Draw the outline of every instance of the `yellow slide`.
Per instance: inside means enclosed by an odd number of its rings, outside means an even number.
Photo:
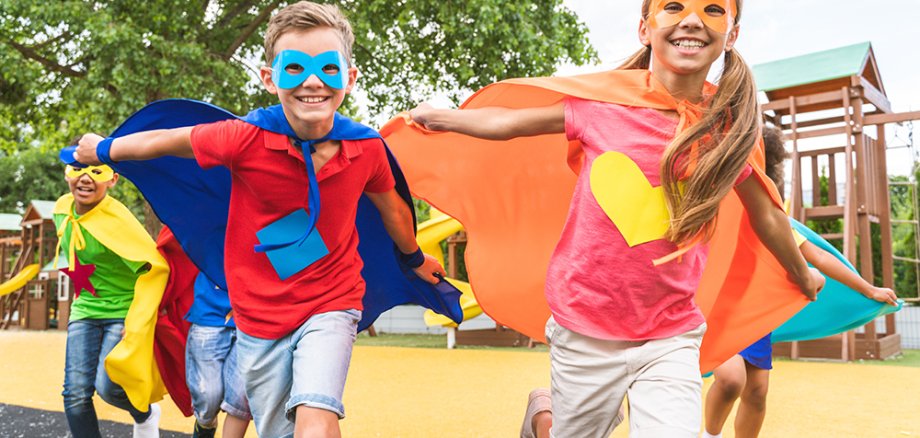
[[[4,283],[0,284],[0,297],[7,295],[23,287],[40,272],[40,268],[39,264],[33,264],[27,266],[8,281]]]
[[[463,230],[462,226],[459,222],[432,207],[431,212],[431,219],[419,225],[417,235],[418,243],[423,252],[436,258],[443,266],[444,262],[440,242],[453,234]],[[482,310],[476,301],[469,283],[451,278],[445,279],[462,292],[460,302],[463,313],[463,321],[481,315]],[[431,326],[458,327],[455,323],[447,317],[435,313],[428,309],[424,315],[426,325]]]

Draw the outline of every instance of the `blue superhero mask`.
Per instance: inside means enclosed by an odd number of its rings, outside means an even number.
[[[327,51],[314,57],[302,52],[294,50],[284,50],[275,57],[272,64],[272,79],[277,86],[283,89],[291,89],[299,86],[314,74],[329,87],[342,90],[348,82],[348,61],[340,51]]]

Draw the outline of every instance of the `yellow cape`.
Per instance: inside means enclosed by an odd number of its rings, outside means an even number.
[[[165,260],[157,250],[156,244],[143,227],[123,204],[109,196],[105,197],[95,208],[79,218],[73,218],[73,195],[67,193],[56,201],[54,213],[69,216],[62,226],[62,230],[71,224],[89,233],[103,245],[124,259],[149,263],[151,269],[137,279],[134,298],[125,319],[125,336],[105,358],[105,367],[111,380],[123,388],[133,406],[143,412],[147,411],[149,404],[160,401],[167,392],[154,359],[153,347],[158,308],[169,276],[169,269]],[[68,249],[68,260],[72,257]],[[72,232],[72,242],[76,239]]]

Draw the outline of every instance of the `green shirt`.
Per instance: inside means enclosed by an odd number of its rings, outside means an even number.
[[[138,277],[146,271],[146,262],[126,260],[104,246],[83,227],[82,232],[85,242],[85,249],[75,251],[82,265],[95,264],[95,270],[90,277],[90,281],[95,289],[96,297],[84,289],[79,296],[73,301],[71,308],[70,320],[89,319],[124,319],[133,300],[135,285]],[[61,239],[61,251],[65,253],[69,263],[74,264],[69,258],[69,247],[73,224],[68,224]],[[55,213],[54,219],[56,225],[59,229],[67,216]],[[80,217],[74,212],[74,217]]]

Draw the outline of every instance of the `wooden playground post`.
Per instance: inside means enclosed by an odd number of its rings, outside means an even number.
[[[867,281],[874,282],[875,269],[881,269],[883,287],[893,287],[892,226],[887,170],[885,124],[920,119],[920,111],[893,115],[880,77],[871,44],[864,43],[755,66],[758,85],[770,101],[762,106],[765,119],[774,123],[786,132],[792,148],[791,216],[801,221],[843,219],[843,232],[821,235],[827,240],[843,240],[843,254]],[[827,339],[778,345],[775,352],[793,357],[821,357],[847,360],[884,358],[900,352],[900,336],[897,332],[894,314],[885,316],[885,333],[879,333],[873,321],[863,327],[863,333],[858,335],[855,330]],[[833,137],[845,139],[843,146],[802,149],[801,140]],[[810,159],[812,188],[811,207],[804,206],[802,176],[804,159]],[[826,155],[828,162],[828,205],[821,205],[821,171],[819,160]],[[882,260],[879,266],[873,266],[872,223],[879,224]],[[838,175],[843,177],[844,201],[841,206],[837,201]],[[845,171],[838,172],[836,156],[844,154]],[[875,126],[875,138],[865,131],[867,126]]]

